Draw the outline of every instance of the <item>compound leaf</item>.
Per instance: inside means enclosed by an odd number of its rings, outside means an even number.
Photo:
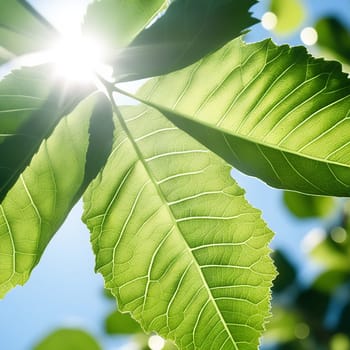
[[[101,94],[96,94],[81,102],[73,112],[61,120],[51,136],[42,142],[38,152],[7,194],[0,206],[0,298],[15,285],[25,283],[34,267],[38,262],[46,246],[64,220],[70,210],[85,189],[86,185],[100,171],[101,161],[95,164],[96,153],[105,160],[110,150],[113,126],[110,104],[106,97]],[[106,126],[99,128],[99,123]]]
[[[162,111],[174,124],[183,129],[234,166],[246,173],[260,178],[272,186],[312,194],[342,196],[348,196],[350,191],[350,118],[350,82],[346,74],[342,73],[340,64],[313,58],[303,47],[276,46],[269,40],[247,45],[238,38],[215,53],[180,71],[148,81],[137,95],[137,99]]]
[[[91,239],[96,258],[96,270],[103,274],[107,286],[117,298],[120,311],[130,312],[146,331],[156,331],[162,336],[174,340],[180,349],[256,349],[269,308],[271,282],[275,274],[267,246],[272,234],[260,217],[260,212],[250,206],[244,198],[244,193],[230,176],[230,167],[218,157],[171,123],[157,111],[143,106],[122,108],[116,121],[115,141],[112,153],[103,171],[91,184],[84,196],[85,208],[83,218],[92,233]]]

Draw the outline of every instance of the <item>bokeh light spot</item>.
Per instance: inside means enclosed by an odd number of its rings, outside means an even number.
[[[318,37],[317,31],[312,27],[307,27],[303,29],[300,34],[300,37],[302,41],[305,45],[311,46],[317,43]]]
[[[275,28],[278,20],[276,15],[272,12],[265,12],[261,19],[261,23],[264,29],[265,28],[267,30],[271,30]]]

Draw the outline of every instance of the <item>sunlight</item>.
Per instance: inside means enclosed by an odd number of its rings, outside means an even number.
[[[325,239],[326,235],[326,232],[321,228],[314,228],[306,234],[306,235],[303,239],[300,244],[301,248],[304,253],[308,253],[316,246]]]
[[[276,27],[277,23],[278,20],[276,15],[272,12],[265,12],[261,19],[261,23],[264,29],[265,28],[267,30],[272,30]]]
[[[316,30],[312,27],[307,27],[303,29],[300,34],[300,37],[303,43],[308,46],[312,46],[312,45],[316,44],[316,43],[318,39],[318,34]]]
[[[64,37],[48,54],[49,60],[55,64],[55,74],[63,79],[83,83],[93,81],[98,74],[107,79],[112,75],[112,68],[103,63],[105,54],[105,50],[100,43],[88,38],[82,38],[78,37]]]
[[[148,345],[151,350],[159,350],[163,349],[163,348],[165,344],[165,340],[161,337],[157,335],[153,335],[149,338]]]

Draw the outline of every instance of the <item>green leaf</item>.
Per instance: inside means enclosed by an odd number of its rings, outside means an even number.
[[[107,60],[117,54],[118,50],[128,45],[150,22],[160,11],[166,7],[167,0],[135,0],[131,1],[119,0],[96,0],[89,5],[85,16],[82,28],[83,32],[86,36],[91,37],[101,42],[106,50],[110,50],[106,55]]]
[[[335,202],[334,198],[330,197],[317,196],[307,195],[301,193],[293,192],[284,192],[283,197],[283,201],[286,206],[292,214],[299,218],[304,218],[319,217],[323,218],[328,216],[334,211],[335,207]]]
[[[54,79],[51,65],[25,68],[13,72],[0,82],[0,169],[0,203],[21,173],[29,163],[32,157],[37,151],[43,139],[49,136],[63,115],[67,114],[79,101],[91,91],[91,87],[82,87],[63,85]]]
[[[319,275],[315,280],[313,283],[313,288],[314,288],[324,293],[328,293],[330,294],[335,292],[337,288],[338,288],[350,279],[350,271],[338,270],[327,270]]]
[[[348,350],[350,347],[350,340],[348,336],[344,334],[338,333],[333,336],[330,343],[330,349],[333,350]]]
[[[306,12],[305,6],[302,1],[298,0],[272,0],[270,5],[270,9],[277,17],[277,24],[274,30],[277,34],[285,35],[289,34],[297,29],[301,25],[305,18]]]
[[[334,17],[326,17],[321,19],[316,23],[315,27],[318,34],[318,39],[317,44],[326,50],[326,52],[331,54],[333,57],[338,59],[349,65],[350,65],[350,31],[343,25],[341,21]]]
[[[296,275],[296,271],[294,267],[283,253],[279,250],[275,250],[272,256],[273,260],[278,272],[278,276],[276,278],[274,282],[273,289],[274,292],[279,293],[283,292],[287,288],[291,286],[295,283]]]
[[[129,314],[123,313],[117,310],[115,310],[106,318],[105,323],[105,329],[107,334],[132,334],[143,333],[143,332],[140,326]]]
[[[331,237],[327,237],[323,240],[313,248],[310,254],[311,257],[321,263],[325,267],[331,270],[344,271],[348,273],[350,272],[350,268],[348,263],[350,251],[349,241],[345,246],[337,243],[332,240]]]
[[[275,275],[267,245],[273,235],[260,217],[260,212],[250,206],[244,198],[243,192],[230,177],[230,167],[219,158],[173,125],[157,111],[141,106],[123,108],[116,121],[115,141],[112,153],[102,173],[93,182],[84,196],[85,208],[83,218],[92,233],[91,239],[96,258],[96,270],[103,274],[106,284],[117,298],[119,309],[124,312],[128,310],[147,332],[154,331],[176,342],[180,349],[256,349],[268,313],[271,282]]]
[[[284,309],[280,307],[273,307],[272,312],[273,316],[267,325],[267,329],[264,335],[264,340],[268,342],[279,343],[283,343],[291,341],[295,339],[295,329],[301,321],[300,316],[294,311]]]
[[[0,66],[6,63],[15,57],[15,55],[7,50],[0,46]]]
[[[34,348],[34,350],[96,350],[100,350],[102,349],[95,339],[89,334],[85,331],[77,329],[59,329],[50,334],[37,345]]]
[[[249,8],[256,3],[256,0],[237,1],[233,0],[177,0],[172,3],[163,16],[159,19],[149,28],[141,32],[136,38],[115,60],[115,74],[118,80],[128,80],[160,75],[185,67],[195,62],[207,54],[216,50],[234,38],[240,35],[258,21],[250,16]]]
[[[7,1],[1,1],[0,6],[0,46],[15,55],[19,55],[35,51],[43,50],[47,49],[51,46],[53,41],[57,39],[58,34],[49,23],[38,14],[26,1],[20,0],[9,0]]]
[[[110,103],[103,94],[96,94],[84,100],[71,114],[61,120],[51,136],[42,142],[37,154],[33,158],[30,164],[20,176],[15,184],[7,194],[0,207],[0,297],[17,284],[24,284],[29,277],[32,270],[38,262],[45,248],[85,188],[87,180],[96,176],[101,166],[101,161],[93,168],[89,163],[95,158],[91,155],[95,152],[99,153],[101,158],[105,160],[108,156],[99,150],[111,147],[112,132]],[[109,133],[105,133],[104,128],[98,128],[93,120],[97,118],[103,124],[109,125]],[[103,140],[104,145],[95,145],[96,139]],[[91,150],[93,146],[98,147],[95,151]],[[104,135],[98,134],[104,131]]]
[[[185,69],[148,81],[136,96],[139,100],[160,110],[176,125],[187,132],[241,171],[260,178],[272,186],[312,194],[343,196],[348,196],[350,192],[350,126],[349,121],[350,99],[350,82],[346,75],[342,73],[340,64],[313,58],[303,47],[276,46],[269,40],[247,45],[238,39],[233,41],[218,51]]]

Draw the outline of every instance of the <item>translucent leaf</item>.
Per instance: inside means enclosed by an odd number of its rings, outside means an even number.
[[[47,49],[57,37],[57,33],[50,24],[37,13],[26,1],[20,0],[10,0],[6,1],[2,0],[0,3],[0,46],[13,54],[18,55],[41,50]]]
[[[166,5],[167,0],[135,0],[131,1],[119,0],[95,0],[89,5],[84,19],[84,23],[82,28],[85,36],[92,37],[102,43],[106,50],[111,50],[107,55],[114,56],[122,48],[128,45],[150,22]]]
[[[109,153],[108,145],[111,146],[113,125],[111,125],[111,113],[109,101],[101,94],[91,96],[85,100],[70,114],[61,120],[51,136],[42,142],[38,152],[7,194],[0,206],[0,298],[15,285],[25,283],[34,267],[38,262],[45,248],[91,179],[96,176],[101,167],[101,160],[95,165],[96,152],[104,161]],[[106,126],[101,128],[96,125],[95,119]],[[107,148],[108,152],[104,153]]]
[[[260,178],[272,186],[306,193],[324,195],[348,196],[350,189],[350,121],[349,117],[350,103],[350,82],[346,74],[342,73],[340,64],[313,58],[303,47],[276,46],[269,40],[247,45],[238,38],[213,54],[182,70],[162,77],[149,80],[137,95],[138,99],[160,110],[175,124],[187,132],[241,171]]]
[[[102,349],[95,339],[89,334],[85,331],[77,329],[59,329],[50,334],[37,345],[35,346],[33,350],[96,350],[100,350]]]
[[[0,203],[17,180],[19,176],[29,163],[32,157],[37,151],[43,139],[49,136],[63,115],[69,113],[79,101],[91,91],[91,87],[83,87],[63,85],[58,81],[54,79],[51,64],[37,67],[25,68],[13,72],[0,81],[0,169]]]
[[[299,218],[304,218],[319,217],[323,218],[329,215],[334,211],[335,207],[335,202],[334,198],[330,197],[318,196],[306,195],[301,193],[293,192],[284,192],[283,197],[283,201],[286,206],[292,214]]]
[[[155,331],[164,337],[174,340],[180,349],[256,349],[265,319],[268,314],[271,282],[275,275],[267,245],[272,235],[260,217],[260,212],[250,206],[244,198],[243,192],[230,177],[230,168],[216,156],[169,122],[157,111],[140,106],[123,108],[116,122],[115,142],[112,153],[102,173],[93,182],[84,196],[85,207],[83,219],[92,233],[91,240],[96,256],[96,270],[103,274],[106,284],[117,298],[120,311],[129,311],[147,332]]]
[[[130,45],[117,56],[115,62],[115,73],[118,80],[128,80],[160,75],[188,66],[209,53],[214,51],[241,34],[258,21],[250,16],[249,8],[255,4],[256,0],[237,1],[233,0],[176,0],[167,10],[164,15],[149,28],[141,32]]]

